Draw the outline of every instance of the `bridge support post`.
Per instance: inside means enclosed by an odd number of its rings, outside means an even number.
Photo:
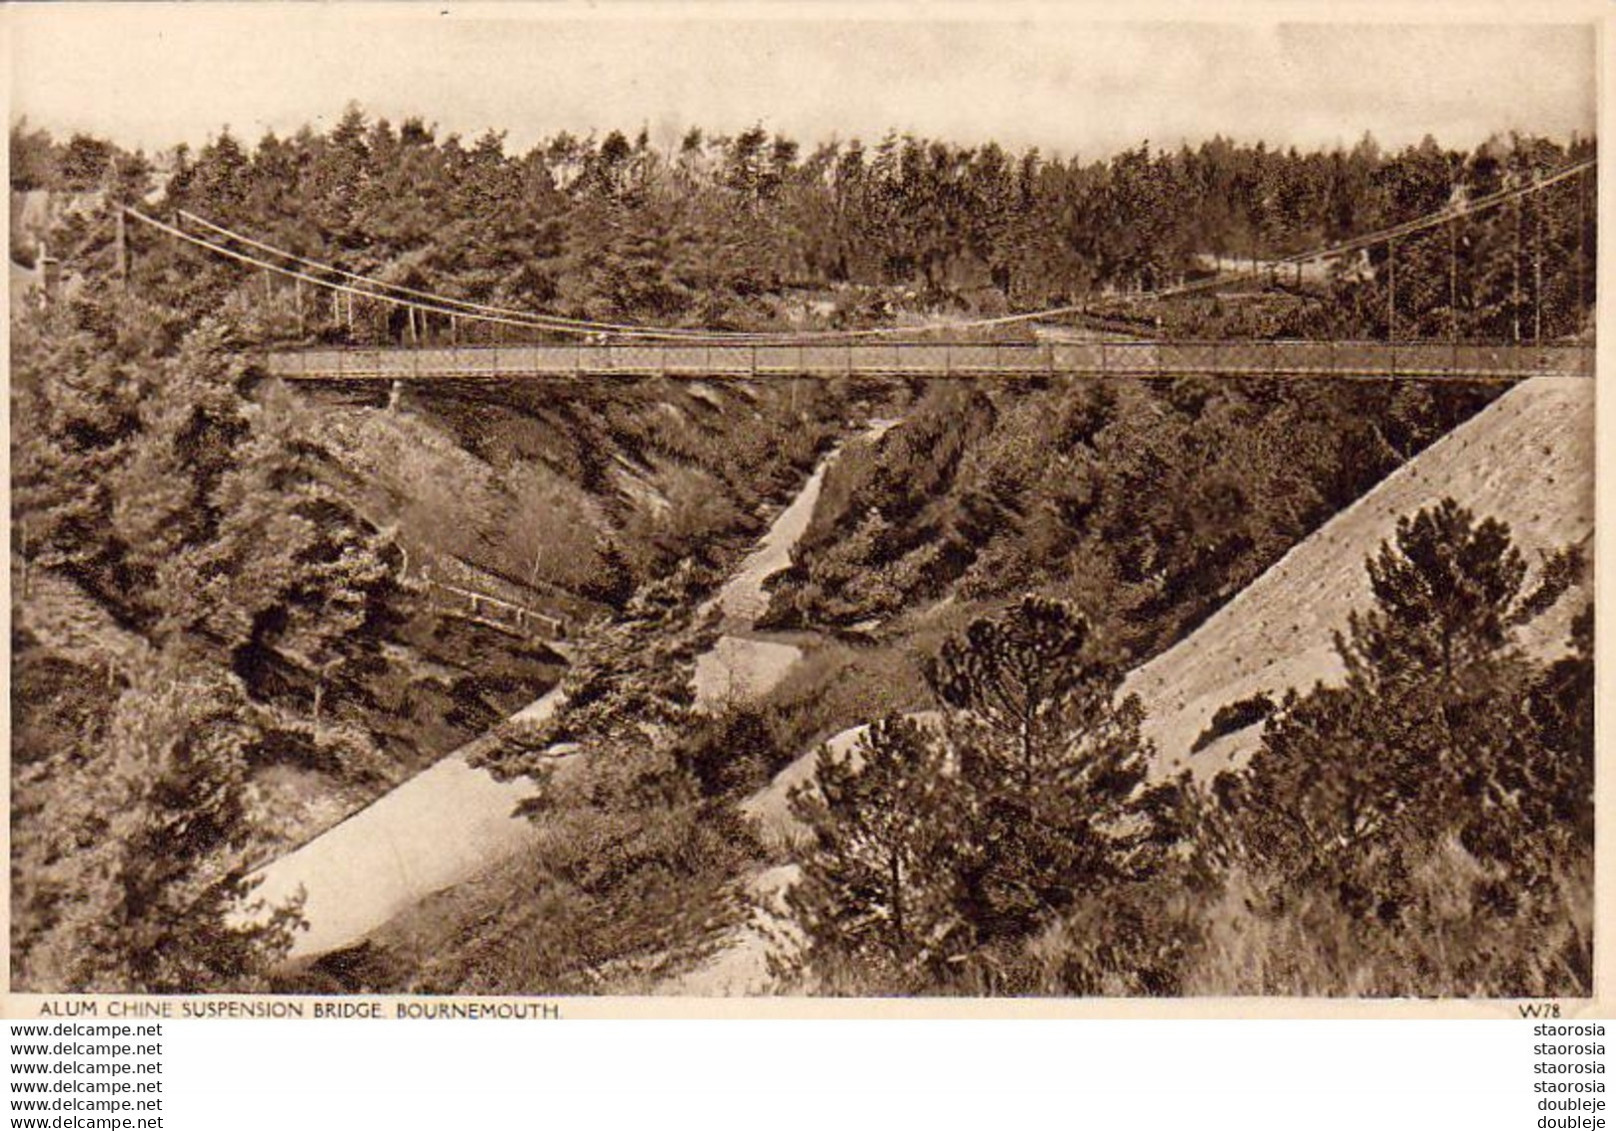
[[[1457,255],[1457,219],[1448,225],[1449,246],[1450,335],[1456,342],[1459,336],[1457,287],[1458,274]]]
[[[1388,297],[1387,320],[1387,339],[1389,343],[1396,340],[1396,240],[1393,238],[1388,241]]]
[[[1534,345],[1540,344],[1542,336],[1542,297],[1543,275],[1542,250],[1543,238],[1543,214],[1542,199],[1534,199],[1534,275],[1533,284],[1534,306],[1533,341]]]
[[[1585,258],[1586,202],[1585,179],[1578,176],[1574,186],[1577,192],[1577,243],[1575,263],[1576,267],[1576,294],[1573,310],[1576,317],[1572,329],[1581,329],[1581,309],[1585,301]]]
[[[1515,238],[1511,297],[1512,339],[1517,345],[1521,339],[1520,315],[1521,301],[1521,263],[1522,231],[1522,197],[1518,195],[1514,198]]]
[[[390,384],[387,408],[388,412],[395,414],[399,413],[405,383],[401,380],[394,379]]]
[[[121,286],[127,290],[129,274],[129,264],[125,209],[120,205],[116,211],[115,249],[116,259],[116,274]]]

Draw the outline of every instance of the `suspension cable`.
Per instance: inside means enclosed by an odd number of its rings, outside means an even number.
[[[184,210],[178,216],[236,242],[308,268],[352,281],[356,286],[338,282],[228,248],[125,206],[122,211],[140,222],[213,253],[317,287],[429,313],[476,322],[579,335],[606,333],[628,338],[663,341],[776,343],[823,342],[930,332],[988,329],[1070,315],[1089,314],[1089,303],[1070,304],[1021,313],[932,326],[879,327],[856,330],[796,331],[728,331],[641,325],[577,319],[489,305],[404,286],[314,260],[252,238]],[[1597,160],[1585,160],[1523,186],[1518,186],[1323,248],[1292,254],[1249,271],[1206,279],[1155,292],[1148,297],[1160,299],[1193,293],[1288,266],[1336,258],[1480,212],[1549,187],[1594,168]]]
[[[1225,284],[1234,279],[1251,278],[1281,267],[1337,258],[1478,213],[1547,188],[1554,184],[1589,171],[1598,165],[1596,160],[1586,160],[1525,185],[1502,190],[1456,207],[1449,207],[1403,223],[1365,234],[1326,248],[1297,253],[1272,261],[1259,268],[1155,292],[1154,298],[1171,297]]]

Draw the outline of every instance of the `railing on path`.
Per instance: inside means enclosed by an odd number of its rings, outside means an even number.
[[[566,639],[566,623],[561,619],[525,606],[484,593],[427,577],[419,580],[428,588],[438,611],[464,618],[513,635],[558,640]]]
[[[602,375],[715,378],[886,376],[1011,377],[1046,375],[1153,378],[1193,375],[1256,375],[1353,378],[1417,377],[1513,380],[1542,375],[1592,377],[1595,347],[1588,344],[1503,344],[1425,341],[1136,341],[1076,342],[873,342],[781,344],[589,343],[428,347],[321,347],[272,351],[262,355],[262,368],[271,375],[293,380],[387,380],[559,378]]]

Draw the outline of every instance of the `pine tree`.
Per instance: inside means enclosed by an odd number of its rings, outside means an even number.
[[[48,832],[58,849],[48,869],[52,886],[59,894],[49,925],[23,957],[29,983],[69,991],[161,993],[263,989],[266,972],[286,953],[299,913],[295,905],[240,915],[252,903],[243,854],[250,832],[243,805],[247,749],[255,737],[244,719],[242,687],[230,677],[207,671],[170,654],[120,697],[113,710],[108,746],[85,766],[63,765]]]
[[[1139,733],[1144,711],[1135,697],[1115,700],[1121,676],[1096,639],[1088,618],[1064,603],[1029,595],[999,619],[980,619],[945,644],[928,677],[935,695],[949,711],[947,730],[969,805],[963,819],[959,861],[967,917],[984,942],[1022,939],[1081,894],[1131,871],[1150,833],[1144,782],[1150,749]]]
[[[1370,613],[1352,620],[1346,653],[1350,671],[1389,679],[1434,672],[1449,686],[1471,666],[1500,652],[1514,623],[1527,571],[1525,561],[1512,543],[1508,527],[1490,518],[1477,523],[1473,515],[1450,498],[1399,521],[1394,542],[1388,543],[1366,564],[1376,605]]]
[[[1437,973],[1454,992],[1544,993],[1582,968],[1576,911],[1592,848],[1588,675],[1581,652],[1544,671],[1521,651],[1516,630],[1555,601],[1577,574],[1565,555],[1549,556],[1534,589],[1507,527],[1445,500],[1399,522],[1395,536],[1366,561],[1376,604],[1353,617],[1336,642],[1347,672],[1344,685],[1289,696],[1268,725],[1261,748],[1245,770],[1223,781],[1219,791],[1232,801],[1246,874],[1258,878],[1270,915],[1291,908],[1330,908],[1352,921],[1366,951],[1389,972],[1425,935],[1445,939]],[[1545,951],[1514,938],[1519,925],[1536,923]],[[1579,628],[1572,646],[1581,650],[1587,637]],[[1400,975],[1378,992],[1405,985]]]
[[[850,751],[840,757],[821,747],[813,782],[795,789],[790,797],[791,812],[812,831],[812,840],[801,860],[802,878],[787,897],[809,943],[808,962],[830,972],[849,958],[863,967],[902,980],[915,978],[928,967],[941,967],[962,942],[949,843],[956,834],[958,795],[939,736],[903,716],[891,716],[873,723]]]

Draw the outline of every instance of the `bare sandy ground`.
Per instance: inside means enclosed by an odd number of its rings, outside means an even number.
[[[1364,561],[1395,533],[1396,521],[1449,495],[1478,516],[1504,520],[1531,565],[1539,554],[1569,543],[1591,543],[1594,512],[1594,381],[1570,378],[1535,378],[1516,387],[1387,478],[1297,546],[1184,640],[1131,674],[1122,690],[1141,695],[1148,713],[1144,734],[1158,745],[1157,774],[1172,776],[1188,766],[1202,781],[1250,756],[1261,734],[1258,726],[1226,737],[1191,757],[1190,747],[1220,707],[1263,691],[1275,696],[1340,679],[1342,672],[1332,633],[1346,627],[1349,613],[1372,603]],[[1581,602],[1571,593],[1528,636],[1527,643],[1543,656],[1565,652],[1569,620]]]
[[[698,621],[717,609],[724,634],[712,649],[698,658],[694,680],[697,706],[708,708],[729,701],[744,701],[759,698],[779,683],[803,653],[794,645],[758,637],[752,634],[755,623],[766,611],[771,597],[764,585],[768,578],[790,566],[793,549],[808,528],[828,471],[841,451],[839,447],[824,457],[791,503],[777,517],[759,543],[713,599],[698,611]],[[861,440],[874,441],[897,423],[896,419],[874,421],[859,435]]]
[[[785,864],[761,871],[752,877],[745,890],[753,908],[749,919],[732,933],[720,950],[698,967],[655,988],[658,996],[711,997],[759,995],[769,993],[775,982],[769,966],[771,956],[794,944],[796,933],[784,895],[797,881],[801,872],[796,864]]]
[[[524,777],[502,783],[467,760],[487,739],[479,739],[443,759],[296,850],[272,862],[257,874],[263,881],[252,897],[280,904],[302,890],[308,929],[297,935],[291,958],[316,955],[358,942],[395,915],[429,895],[459,883],[523,847],[537,835],[532,821],[512,815],[517,804],[536,794],[535,783]],[[555,710],[562,698],[559,685],[515,716],[539,721]]]

